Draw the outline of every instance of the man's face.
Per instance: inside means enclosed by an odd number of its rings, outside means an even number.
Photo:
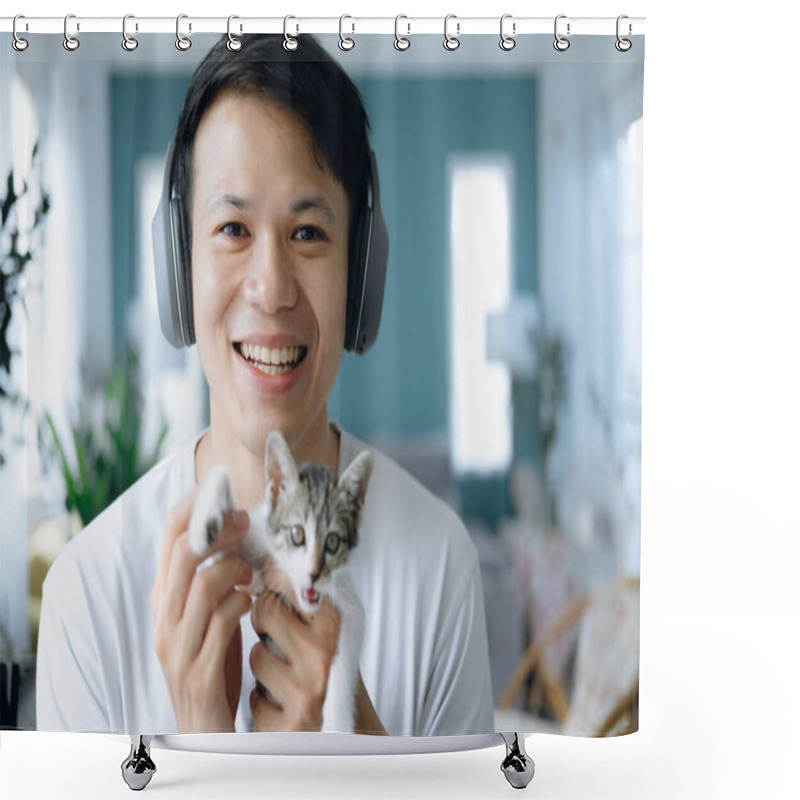
[[[260,96],[222,93],[205,113],[198,128],[193,147],[192,236],[192,284],[196,338],[203,369],[210,388],[212,428],[235,439],[253,453],[262,456],[268,430],[279,427],[292,448],[313,449],[316,438],[327,436],[327,399],[341,360],[345,329],[349,211],[345,190],[314,152],[308,132],[296,114]]]

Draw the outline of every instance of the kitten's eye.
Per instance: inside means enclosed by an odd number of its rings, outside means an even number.
[[[338,550],[340,546],[340,537],[335,533],[330,533],[326,538],[325,548],[327,552],[331,554],[335,554]]]
[[[305,536],[303,527],[299,525],[293,525],[290,529],[290,537],[293,544],[297,547],[303,546],[305,542]]]

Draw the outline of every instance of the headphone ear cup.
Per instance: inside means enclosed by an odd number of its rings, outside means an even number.
[[[191,292],[190,251],[186,221],[182,198],[172,196],[171,180],[174,144],[170,142],[166,158],[161,197],[152,222],[152,238],[159,317],[162,331],[169,342],[177,349],[195,343]]]
[[[175,267],[179,320],[183,346],[189,346],[195,343],[191,277],[191,261],[190,246],[184,205],[182,197],[173,197],[170,202],[170,207],[175,257]]]
[[[366,204],[356,228],[348,270],[348,286],[345,349],[363,355],[372,345],[377,337],[382,311],[388,255],[389,239],[387,227],[380,204],[378,176],[374,152],[370,150],[369,181]]]
[[[369,210],[365,210],[358,219],[352,242],[350,255],[348,263],[347,307],[346,314],[345,349],[349,351],[355,351],[363,296],[363,284],[368,254],[367,248],[368,242]]]

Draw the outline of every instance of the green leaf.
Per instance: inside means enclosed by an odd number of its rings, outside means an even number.
[[[65,452],[51,416],[47,411],[45,417],[48,426],[51,432],[56,449],[59,457],[62,474],[65,480],[67,491],[67,497],[66,501],[68,510],[76,507],[76,502],[77,494],[73,477],[66,458]]]
[[[91,448],[91,441],[88,437],[82,441],[79,431],[73,429],[73,439],[78,467],[82,494],[87,494],[89,483],[89,477],[87,467],[87,457]]]

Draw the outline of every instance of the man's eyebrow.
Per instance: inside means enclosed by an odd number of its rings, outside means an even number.
[[[336,222],[336,215],[333,208],[323,194],[317,194],[308,197],[304,197],[295,201],[291,207],[292,213],[299,213],[311,209],[319,209],[329,220],[332,224]]]
[[[209,206],[209,212],[210,212],[221,206],[230,205],[240,211],[247,211],[251,209],[252,205],[249,200],[241,196],[231,192],[222,192],[214,197]]]

